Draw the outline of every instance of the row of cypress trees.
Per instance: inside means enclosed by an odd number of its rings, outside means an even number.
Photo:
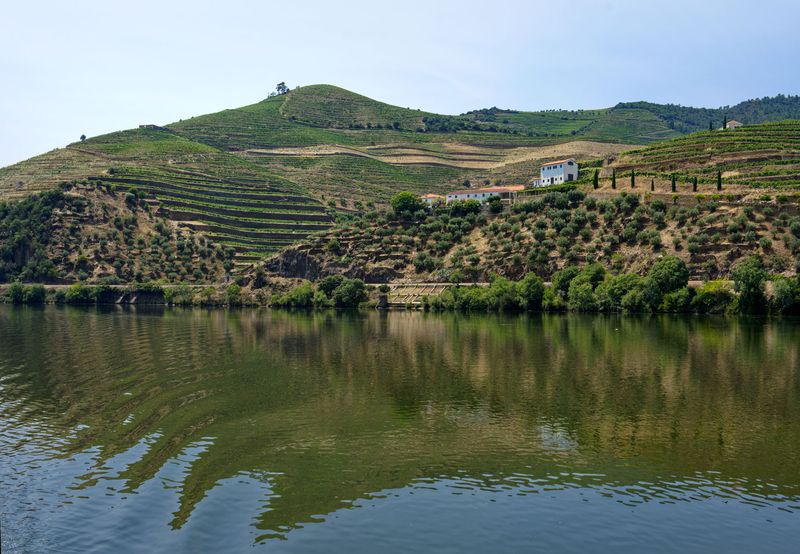
[[[718,170],[716,178],[716,189],[721,192],[722,189],[722,175],[720,170]],[[599,170],[595,170],[593,177],[593,189],[599,189]],[[672,192],[677,192],[677,178],[675,174],[671,174],[671,188]],[[634,169],[632,169],[630,175],[630,188],[635,188],[636,184],[636,174]],[[616,169],[612,169],[611,186],[612,189],[617,189]],[[697,192],[698,188],[698,177],[694,176],[691,183],[693,192]],[[655,190],[654,179],[651,179],[650,188],[651,192]]]

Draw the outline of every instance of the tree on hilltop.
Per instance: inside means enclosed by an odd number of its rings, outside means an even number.
[[[281,82],[276,85],[276,92],[278,95],[282,95],[288,93],[289,89],[285,83],[286,82]]]

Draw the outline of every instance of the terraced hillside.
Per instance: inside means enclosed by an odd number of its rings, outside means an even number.
[[[372,211],[287,249],[265,262],[265,270],[280,276],[313,280],[339,274],[375,283],[389,282],[418,283],[487,282],[494,274],[517,280],[532,271],[547,280],[564,267],[598,263],[615,272],[642,272],[658,258],[669,254],[685,260],[693,280],[727,278],[736,262],[755,254],[763,257],[771,271],[793,276],[800,268],[800,212],[797,204],[745,199],[737,195],[704,196],[659,194],[630,194],[623,191],[598,195],[584,184],[581,190],[545,193],[495,214],[456,205],[398,215],[388,211]]]
[[[706,132],[697,133],[622,154],[610,165],[623,172],[633,168],[638,172],[666,179],[675,173],[682,181],[697,176],[700,183],[711,184],[716,182],[717,170],[721,171],[725,188],[741,191],[754,188],[758,189],[791,190],[800,189],[800,120],[744,126],[734,130]]]
[[[7,168],[0,175],[2,190],[8,197],[18,197],[40,190],[52,188],[65,181],[86,181],[120,190],[146,194],[150,203],[163,215],[185,227],[202,233],[214,241],[236,250],[237,265],[247,264],[311,234],[329,228],[332,219],[324,206],[289,181],[243,159],[161,129],[134,129],[93,138]]]
[[[183,227],[206,234],[215,241],[235,249],[239,266],[249,263],[330,227],[336,215],[384,204],[399,190],[440,193],[467,184],[528,182],[541,162],[566,157],[590,160],[617,156],[633,146],[678,136],[725,114],[747,123],[794,114],[800,118],[800,97],[780,97],[752,101],[717,111],[639,103],[594,110],[527,112],[489,108],[451,116],[392,106],[327,84],[298,88],[251,105],[176,122],[165,127],[148,126],[91,138],[0,170],[0,199],[21,199],[33,193],[53,189],[66,182],[87,182],[145,195],[146,201]],[[795,184],[795,167],[782,150],[793,149],[795,126],[774,126],[771,146],[764,142],[760,159],[754,146],[749,159],[726,159],[726,182],[770,183]],[[641,165],[662,180],[668,160],[694,151],[701,167],[703,132],[667,145],[644,148],[618,158],[617,166]],[[748,127],[733,138],[745,145],[754,131]],[[767,169],[757,167],[759,159],[768,161]],[[736,149],[740,145],[729,143],[719,147]],[[708,138],[732,140],[712,133]],[[750,180],[756,170],[760,180]]]

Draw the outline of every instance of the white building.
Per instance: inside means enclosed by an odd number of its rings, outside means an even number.
[[[726,122],[725,126],[720,128],[720,130],[734,130],[738,128],[743,126],[744,125],[740,122],[736,120],[731,120]]]
[[[538,180],[534,179],[533,186],[545,186],[559,184],[566,182],[574,181],[578,179],[578,165],[574,158],[559,160],[542,165],[540,171],[540,176]]]
[[[441,195],[433,194],[425,194],[420,197],[422,201],[426,203],[427,205],[432,206],[436,204],[443,203],[445,202],[445,197]]]
[[[511,186],[503,186],[472,189],[468,189],[451,192],[446,195],[446,203],[458,201],[475,200],[483,203],[493,196],[497,196],[507,203],[511,203],[516,197],[517,193],[525,188],[521,185],[513,185]]]

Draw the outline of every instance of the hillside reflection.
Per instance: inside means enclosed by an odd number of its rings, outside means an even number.
[[[579,316],[477,317],[397,313],[387,314],[292,313],[261,311],[151,311],[0,307],[0,375],[7,447],[38,440],[47,456],[65,457],[96,450],[91,471],[73,477],[75,490],[87,490],[114,479],[120,492],[136,492],[183,452],[196,451],[179,482],[180,505],[169,525],[179,529],[216,484],[239,475],[257,476],[269,486],[255,524],[267,537],[317,519],[369,494],[435,479],[454,479],[476,488],[514,485],[561,487],[586,486],[630,489],[630,501],[709,487],[698,475],[719,475],[733,497],[797,499],[800,495],[800,381],[797,374],[800,324],[766,320]],[[24,437],[11,431],[30,426],[41,430],[37,437]]]

